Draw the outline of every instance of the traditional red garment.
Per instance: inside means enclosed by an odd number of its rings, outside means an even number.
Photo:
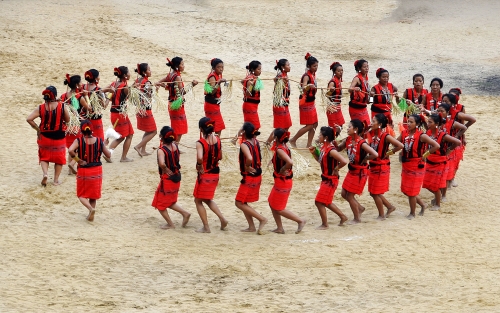
[[[428,156],[426,160],[425,173],[424,179],[422,187],[434,192],[438,191],[441,188],[446,188],[446,184],[447,172],[448,169],[447,164],[447,158],[446,154],[448,145],[443,139],[447,134],[443,131],[437,131],[437,136],[433,136],[431,130],[427,130],[427,135],[429,136],[439,144],[440,144],[440,148],[434,153]]]
[[[362,193],[367,181],[368,175],[368,165],[360,163],[362,162],[366,155],[366,151],[361,148],[362,144],[367,142],[363,139],[359,138],[354,142],[352,141],[352,137],[348,136],[346,142],[347,154],[349,159],[349,163],[348,165],[349,169],[348,173],[345,178],[343,183],[342,188],[349,192],[360,195]]]
[[[112,125],[116,125],[114,129],[116,131],[123,137],[126,137],[130,135],[134,134],[134,130],[130,120],[127,115],[124,115],[120,113],[111,112],[110,115],[110,120]]]
[[[104,141],[104,132],[102,120],[102,115],[92,115],[89,119],[92,125],[93,129],[92,133],[94,137],[96,137],[100,138]],[[89,84],[85,84],[82,89],[84,89],[91,93],[99,92],[101,89],[97,84],[93,90],[90,90]],[[93,112],[88,112],[91,113]]]
[[[165,164],[168,169],[173,173],[171,176],[164,174],[161,168],[158,168],[161,179],[156,191],[154,198],[152,202],[152,206],[161,211],[165,210],[177,202],[178,198],[178,194],[180,187],[180,182],[181,178],[180,174],[179,153],[178,147],[173,143],[171,144],[175,146],[175,151],[171,151],[165,146],[159,147],[165,155]]]
[[[101,199],[102,179],[102,164],[100,159],[102,154],[104,144],[102,139],[96,138],[95,144],[87,144],[84,137],[78,139],[77,157],[88,163],[84,166],[78,165],[77,176],[77,182],[76,186],[77,192],[77,197],[81,197],[89,199]]]
[[[40,130],[40,134],[37,140],[38,148],[39,162],[48,162],[62,165],[66,164],[65,150],[66,148],[65,143],[64,106],[60,101],[54,110],[50,111],[47,104],[44,103],[39,106],[39,114],[41,121],[39,126]]]
[[[318,118],[315,103],[315,95],[317,91],[317,84],[315,75],[308,70],[307,72],[302,75],[301,83],[306,75],[309,79],[308,85],[310,85],[309,90],[305,91],[302,95],[299,96],[299,103],[300,125],[309,125],[314,124],[318,122]]]
[[[254,140],[255,144],[254,146],[250,141],[245,141],[241,143],[246,145],[250,151],[252,158],[252,162],[251,167],[255,169],[257,173],[250,173],[246,171],[245,163],[246,159],[243,153],[240,148],[239,160],[240,168],[240,172],[243,178],[242,180],[235,200],[244,203],[250,202],[254,202],[259,200],[260,187],[262,178],[261,175],[262,172],[261,167],[261,153],[260,146],[258,140]]]
[[[427,110],[434,111],[438,108],[442,101],[442,96],[444,95],[440,92],[438,97],[436,100],[433,96],[432,93],[428,92],[426,96],[426,101],[424,104],[425,109]]]
[[[169,93],[168,99],[169,103],[169,107],[168,109],[171,123],[171,127],[175,130],[176,135],[182,135],[188,133],[188,126],[187,119],[184,106],[184,98],[182,99],[183,103],[179,109],[175,110],[171,109],[171,103],[178,99],[179,95],[178,96],[176,92],[176,88],[177,82],[175,82],[176,77],[181,77],[180,72],[176,71],[167,75],[166,81],[170,83],[166,85],[166,89],[168,89]],[[184,84],[181,80],[181,88],[184,88]],[[184,97],[181,94],[180,97]]]
[[[152,105],[148,105],[150,106],[146,106],[146,110],[140,114],[136,114],[137,124],[137,129],[146,132],[153,132],[157,130],[156,123],[152,111]],[[152,89],[152,85],[148,78],[144,76],[140,82],[139,87],[140,91],[147,94],[152,92],[151,87]],[[139,84],[139,78],[134,82]]]
[[[207,200],[212,200],[214,197],[215,191],[219,181],[219,173],[220,171],[218,163],[222,157],[221,144],[219,137],[215,136],[217,141],[215,144],[211,145],[207,142],[205,138],[201,138],[198,142],[202,145],[203,149],[203,160],[202,164],[204,172],[203,174],[198,174],[193,194],[195,198]]]
[[[219,84],[214,94],[207,94],[205,91],[205,101],[204,106],[205,116],[209,118],[215,122],[214,129],[215,132],[219,132],[225,129],[225,125],[220,109],[220,99],[222,94],[220,84]],[[207,82],[212,77],[214,77],[217,83],[222,79],[222,75],[218,75],[214,72],[211,72],[207,78]]]
[[[76,134],[67,134],[65,138],[66,140],[66,148],[68,148],[73,144],[74,140],[79,138],[83,136],[82,135],[80,129],[78,129],[78,133]],[[70,98],[67,97],[67,93],[64,93],[61,97],[61,101],[67,105],[70,106],[72,105],[71,102]],[[85,111],[84,111],[82,106],[79,106],[76,110],[80,117],[83,118],[85,117]],[[82,95],[78,93],[73,96],[79,101],[82,96]]]
[[[369,92],[370,90],[368,80],[368,75],[365,81],[363,74],[359,73],[355,76],[359,79],[360,83],[355,87],[358,87],[362,90],[358,91],[354,91],[350,93],[349,112],[351,120],[358,119],[366,125],[370,125],[370,118],[368,114],[367,105],[369,101]]]
[[[248,74],[243,83],[243,95],[244,93],[242,109],[243,111],[244,122],[249,122],[253,124],[256,129],[260,129],[261,125],[258,113],[258,106],[260,102],[260,91],[256,90],[253,88],[251,92],[248,89],[248,84],[249,80],[253,79],[255,85],[257,77],[252,74]],[[247,94],[250,93],[250,95]]]
[[[292,122],[289,110],[290,85],[288,78],[287,73],[282,73],[276,77],[279,78],[283,78],[285,83],[285,87],[283,90],[282,101],[283,99],[283,106],[273,106],[273,128],[280,128],[287,129],[292,126]]]
[[[378,157],[376,159],[370,160],[369,165],[368,190],[371,194],[375,195],[379,195],[383,194],[389,190],[390,172],[390,159],[385,155],[389,149],[390,143],[386,139],[388,132],[382,132],[376,137],[372,137],[372,142],[371,140],[370,146],[378,153]]]
[[[423,88],[419,95],[419,93],[414,89],[416,88],[408,88],[406,91],[406,99],[411,101],[415,104],[417,105],[422,102],[423,95],[426,95],[428,92],[428,90]],[[403,128],[407,130],[407,119],[408,117],[405,111],[403,118]]]
[[[334,76],[330,81],[328,85],[332,82],[335,89],[330,99],[331,102],[335,103],[337,111],[335,112],[331,112],[327,111],[327,115],[328,125],[331,127],[335,127],[336,125],[341,126],[345,123],[345,120],[341,109],[342,87],[341,81],[338,77]]]
[[[373,98],[373,103],[371,107],[371,115],[372,119],[376,114],[382,113],[387,117],[389,125],[393,123],[393,121],[391,112],[392,108],[392,103],[391,103],[394,92],[394,87],[392,83],[387,83],[387,90],[384,89],[382,85],[379,83],[373,87],[375,90],[375,95]]]
[[[338,186],[339,177],[334,174],[334,169],[338,166],[339,162],[334,158],[329,155],[332,150],[336,150],[335,146],[331,145],[324,145],[320,152],[319,158],[321,170],[321,175],[322,181],[319,189],[315,198],[315,202],[318,202],[327,205],[332,204],[335,192]]]
[[[47,137],[42,134],[41,133],[37,141],[38,146],[38,150],[39,162],[45,162],[58,164],[65,165],[66,163],[66,156],[65,152],[66,152],[65,138],[59,139],[52,139]]]
[[[119,133],[122,137],[126,137],[130,135],[134,134],[134,130],[128,116],[121,114],[124,104],[127,99],[127,95],[125,94],[124,89],[127,88],[127,82],[116,82],[116,81],[111,84],[116,90],[111,99],[110,117],[111,125],[113,125],[115,131]]]
[[[415,130],[414,136],[410,136],[408,130],[403,130],[401,136],[404,147],[403,149],[401,183],[401,191],[406,195],[410,197],[413,196],[417,196],[420,192],[425,174],[425,164],[421,159],[426,147],[426,145],[420,141],[421,131]]]
[[[281,168],[287,163],[278,157],[278,150],[283,150],[291,159],[291,153],[288,147],[283,144],[279,144],[281,145],[276,146],[272,160],[274,172],[273,173],[274,180],[274,184],[269,196],[268,200],[270,207],[274,210],[280,211],[285,209],[287,205],[288,200],[293,184],[292,178],[293,174],[291,169],[284,175],[280,174]]]

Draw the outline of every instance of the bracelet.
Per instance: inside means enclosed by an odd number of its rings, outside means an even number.
[[[78,163],[80,160],[81,159],[77,156],[73,157],[72,159]]]

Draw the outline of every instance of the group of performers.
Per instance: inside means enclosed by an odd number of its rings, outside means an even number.
[[[291,149],[296,148],[296,141],[307,132],[307,148],[321,167],[321,185],[314,201],[321,219],[320,229],[328,229],[327,208],[339,216],[342,226],[348,219],[332,200],[338,186],[341,168],[347,165],[348,170],[342,185],[341,196],[348,202],[354,217],[351,223],[359,223],[365,209],[354,196],[362,193],[366,184],[378,210],[378,219],[384,219],[396,209],[383,195],[389,190],[390,168],[389,156],[399,152],[402,164],[401,191],[408,197],[410,209],[409,220],[415,217],[417,203],[421,207],[420,216],[426,207],[419,195],[422,186],[434,194],[431,210],[439,210],[449,188],[456,185],[454,178],[465,148],[465,132],[475,121],[459,102],[461,90],[453,87],[448,94],[442,94],[443,81],[437,77],[432,80],[429,93],[424,87],[424,77],[420,74],[413,75],[413,88],[405,89],[403,96],[407,103],[418,108],[418,112],[406,111],[398,137],[394,131],[392,98],[399,102],[398,89],[389,80],[389,72],[381,67],[375,72],[380,83],[370,88],[368,81],[369,66],[366,60],[358,60],[353,64],[357,73],[350,85],[348,136],[342,141],[336,140],[346,122],[341,109],[343,66],[337,62],[331,63],[332,77],[326,88],[328,126],[321,127],[317,139],[313,143],[318,121],[316,106],[318,60],[308,53],[306,57],[306,71],[300,81],[299,109],[301,129],[292,137],[288,131],[292,124],[289,108],[290,86],[290,62],[284,58],[277,61],[273,105],[274,129],[264,143],[274,152],[272,158],[274,185],[267,200],[277,227],[273,232],[284,233],[281,216],[297,222],[297,234],[303,229],[307,221],[286,208],[293,183],[293,165]],[[44,102],[27,117],[27,122],[38,132],[39,160],[43,171],[42,186],[47,184],[49,163],[55,163],[54,185],[58,185],[62,167],[66,162],[65,151],[67,147],[69,169],[77,175],[77,197],[90,212],[86,220],[93,221],[97,200],[101,197],[102,177],[101,155],[110,163],[114,148],[123,142],[122,162],[133,161],[127,157],[134,131],[124,107],[131,92],[129,86],[130,73],[127,67],[121,66],[113,69],[117,80],[105,88],[99,87],[99,72],[93,68],[84,74],[87,84],[83,85],[79,75],[67,75],[64,83],[69,89],[58,100],[56,87],[49,86],[42,93]],[[132,85],[149,98],[155,88],[163,87],[168,90],[170,125],[162,128],[157,156],[160,179],[152,204],[166,221],[165,229],[175,227],[166,209],[170,208],[183,216],[182,226],[186,226],[191,215],[177,203],[181,179],[179,141],[188,130],[184,101],[185,89],[181,74],[184,70],[183,58],[175,57],[166,64],[172,69],[166,77],[155,83],[150,82],[151,70],[148,64],[140,62],[135,70],[138,76]],[[209,233],[210,229],[204,204],[219,217],[221,231],[229,224],[214,200],[214,194],[219,181],[219,162],[222,157],[221,131],[226,128],[220,109],[222,94],[224,63],[219,59],[211,59],[211,71],[205,82],[205,116],[199,120],[200,139],[196,143],[196,169],[198,176],[193,194],[195,204],[203,225],[197,232]],[[261,233],[268,220],[249,205],[259,200],[262,170],[261,146],[258,139],[260,124],[258,110],[260,99],[262,64],[253,60],[247,67],[247,76],[241,82],[243,86],[243,111],[244,123],[237,135],[240,139],[239,162],[242,179],[235,200],[235,206],[244,213],[249,227],[242,231]],[[144,111],[137,115],[137,128],[145,132],[141,141],[134,148],[141,158],[149,154],[145,145],[157,135],[156,123],[151,110],[151,102],[147,102]],[[108,144],[104,134],[101,113],[91,105],[90,97],[97,97],[104,108],[111,102],[110,115],[112,127],[122,136]],[[67,134],[71,111],[78,113],[80,120],[79,131]],[[339,153],[346,149],[347,159]],[[371,119],[367,108],[371,102]],[[193,80],[190,85],[196,86],[199,81]],[[34,121],[37,117],[41,120],[38,126]],[[260,223],[256,228],[254,218]]]

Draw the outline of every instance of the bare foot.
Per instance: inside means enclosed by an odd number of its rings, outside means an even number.
[[[380,220],[381,220],[381,221],[386,219],[385,216],[379,216],[375,219]]]
[[[231,139],[231,143],[234,145],[236,145],[238,139],[239,138],[235,137]]]
[[[388,207],[385,217],[387,218],[390,214],[396,210],[397,209],[393,206],[389,208]]]
[[[339,222],[338,226],[344,226],[344,223],[349,219],[344,215],[343,215],[340,220],[340,224]]]
[[[41,183],[42,186],[46,187],[48,178],[48,175],[44,175],[42,180]]]
[[[360,216],[362,214],[363,214],[366,209],[364,209],[366,208],[360,205],[359,206],[358,208]]]
[[[146,150],[142,150],[141,153],[143,156],[148,156],[152,154],[152,153],[147,152]]]
[[[440,206],[434,205],[428,209],[432,211],[436,211],[440,210]]]
[[[166,229],[164,230],[171,229],[175,228],[176,227],[172,225],[172,226],[168,224],[166,224],[159,227],[162,229]]]
[[[424,205],[421,206],[421,211],[419,212],[419,216],[423,216],[426,208],[426,206]]]
[[[55,181],[51,184],[54,186],[62,185],[61,184],[61,182],[57,181]]]
[[[407,217],[407,219],[411,220],[415,218],[415,215],[414,215],[410,213]]]
[[[94,220],[95,210],[93,210],[89,212],[89,214],[86,219],[90,222],[92,222]]]
[[[257,230],[253,227],[251,228],[250,226],[249,228],[241,230],[241,232],[254,232]]]
[[[139,149],[136,147],[134,147],[134,149],[142,159],[143,156],[141,152],[140,149]]]
[[[190,218],[191,214],[187,214],[189,215],[183,216],[182,227],[185,228]],[[209,230],[208,232],[210,232]]]
[[[294,148],[297,148],[296,143],[296,141],[289,140],[291,141],[289,141],[290,145]]]
[[[330,227],[327,225],[323,225],[323,224],[319,226],[315,229],[318,230],[326,230]]]
[[[451,182],[451,186],[454,187],[458,187],[458,183],[456,182],[455,182],[454,178]]]
[[[355,225],[361,223],[361,220],[352,220],[347,223],[349,225]]]
[[[267,225],[267,219],[265,219],[259,223],[259,225],[257,233],[259,235],[263,235],[263,228],[266,223]]]
[[[280,229],[278,228],[270,231],[278,234],[285,234],[285,233],[284,229]]]
[[[446,197],[442,197],[441,202],[446,202]]]
[[[201,233],[211,233],[210,229],[203,227],[199,229],[194,232]]]
[[[68,168],[69,168],[72,174],[77,174],[77,171],[72,164],[68,164]]]
[[[132,162],[135,160],[128,158],[124,158],[123,160],[123,158],[119,161],[122,162]]]
[[[111,159],[112,158],[109,158],[105,156],[103,156],[103,157],[107,163],[113,163]]]
[[[224,220],[221,221],[221,225],[220,230],[225,230],[225,228],[228,224],[228,221],[224,219]]]
[[[306,219],[303,219],[302,222],[298,223],[298,228],[296,232],[295,233],[297,234],[301,232],[306,223]]]

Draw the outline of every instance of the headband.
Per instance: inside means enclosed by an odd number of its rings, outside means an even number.
[[[330,66],[330,70],[332,70],[333,69],[335,65],[340,65],[340,63],[338,62],[333,62]]]
[[[281,137],[279,139],[280,142],[282,142],[286,139],[290,137],[290,132],[286,131],[285,131]]]
[[[308,51],[305,56],[305,60],[307,60],[312,56]]]
[[[205,125],[207,128],[210,127],[214,127],[215,121],[211,120],[207,120],[205,123]]]
[[[121,70],[119,68],[115,67],[114,69],[114,73],[115,73],[119,76],[123,75],[122,74]]]
[[[68,83],[69,85],[70,81],[71,78],[69,74],[66,74],[66,80]]]
[[[96,79],[92,76],[94,75],[89,71],[86,71],[84,75],[86,80],[91,80]]]
[[[48,95],[50,100],[54,100],[56,97],[55,87],[51,86],[50,86],[43,90],[42,93],[43,96]]]

